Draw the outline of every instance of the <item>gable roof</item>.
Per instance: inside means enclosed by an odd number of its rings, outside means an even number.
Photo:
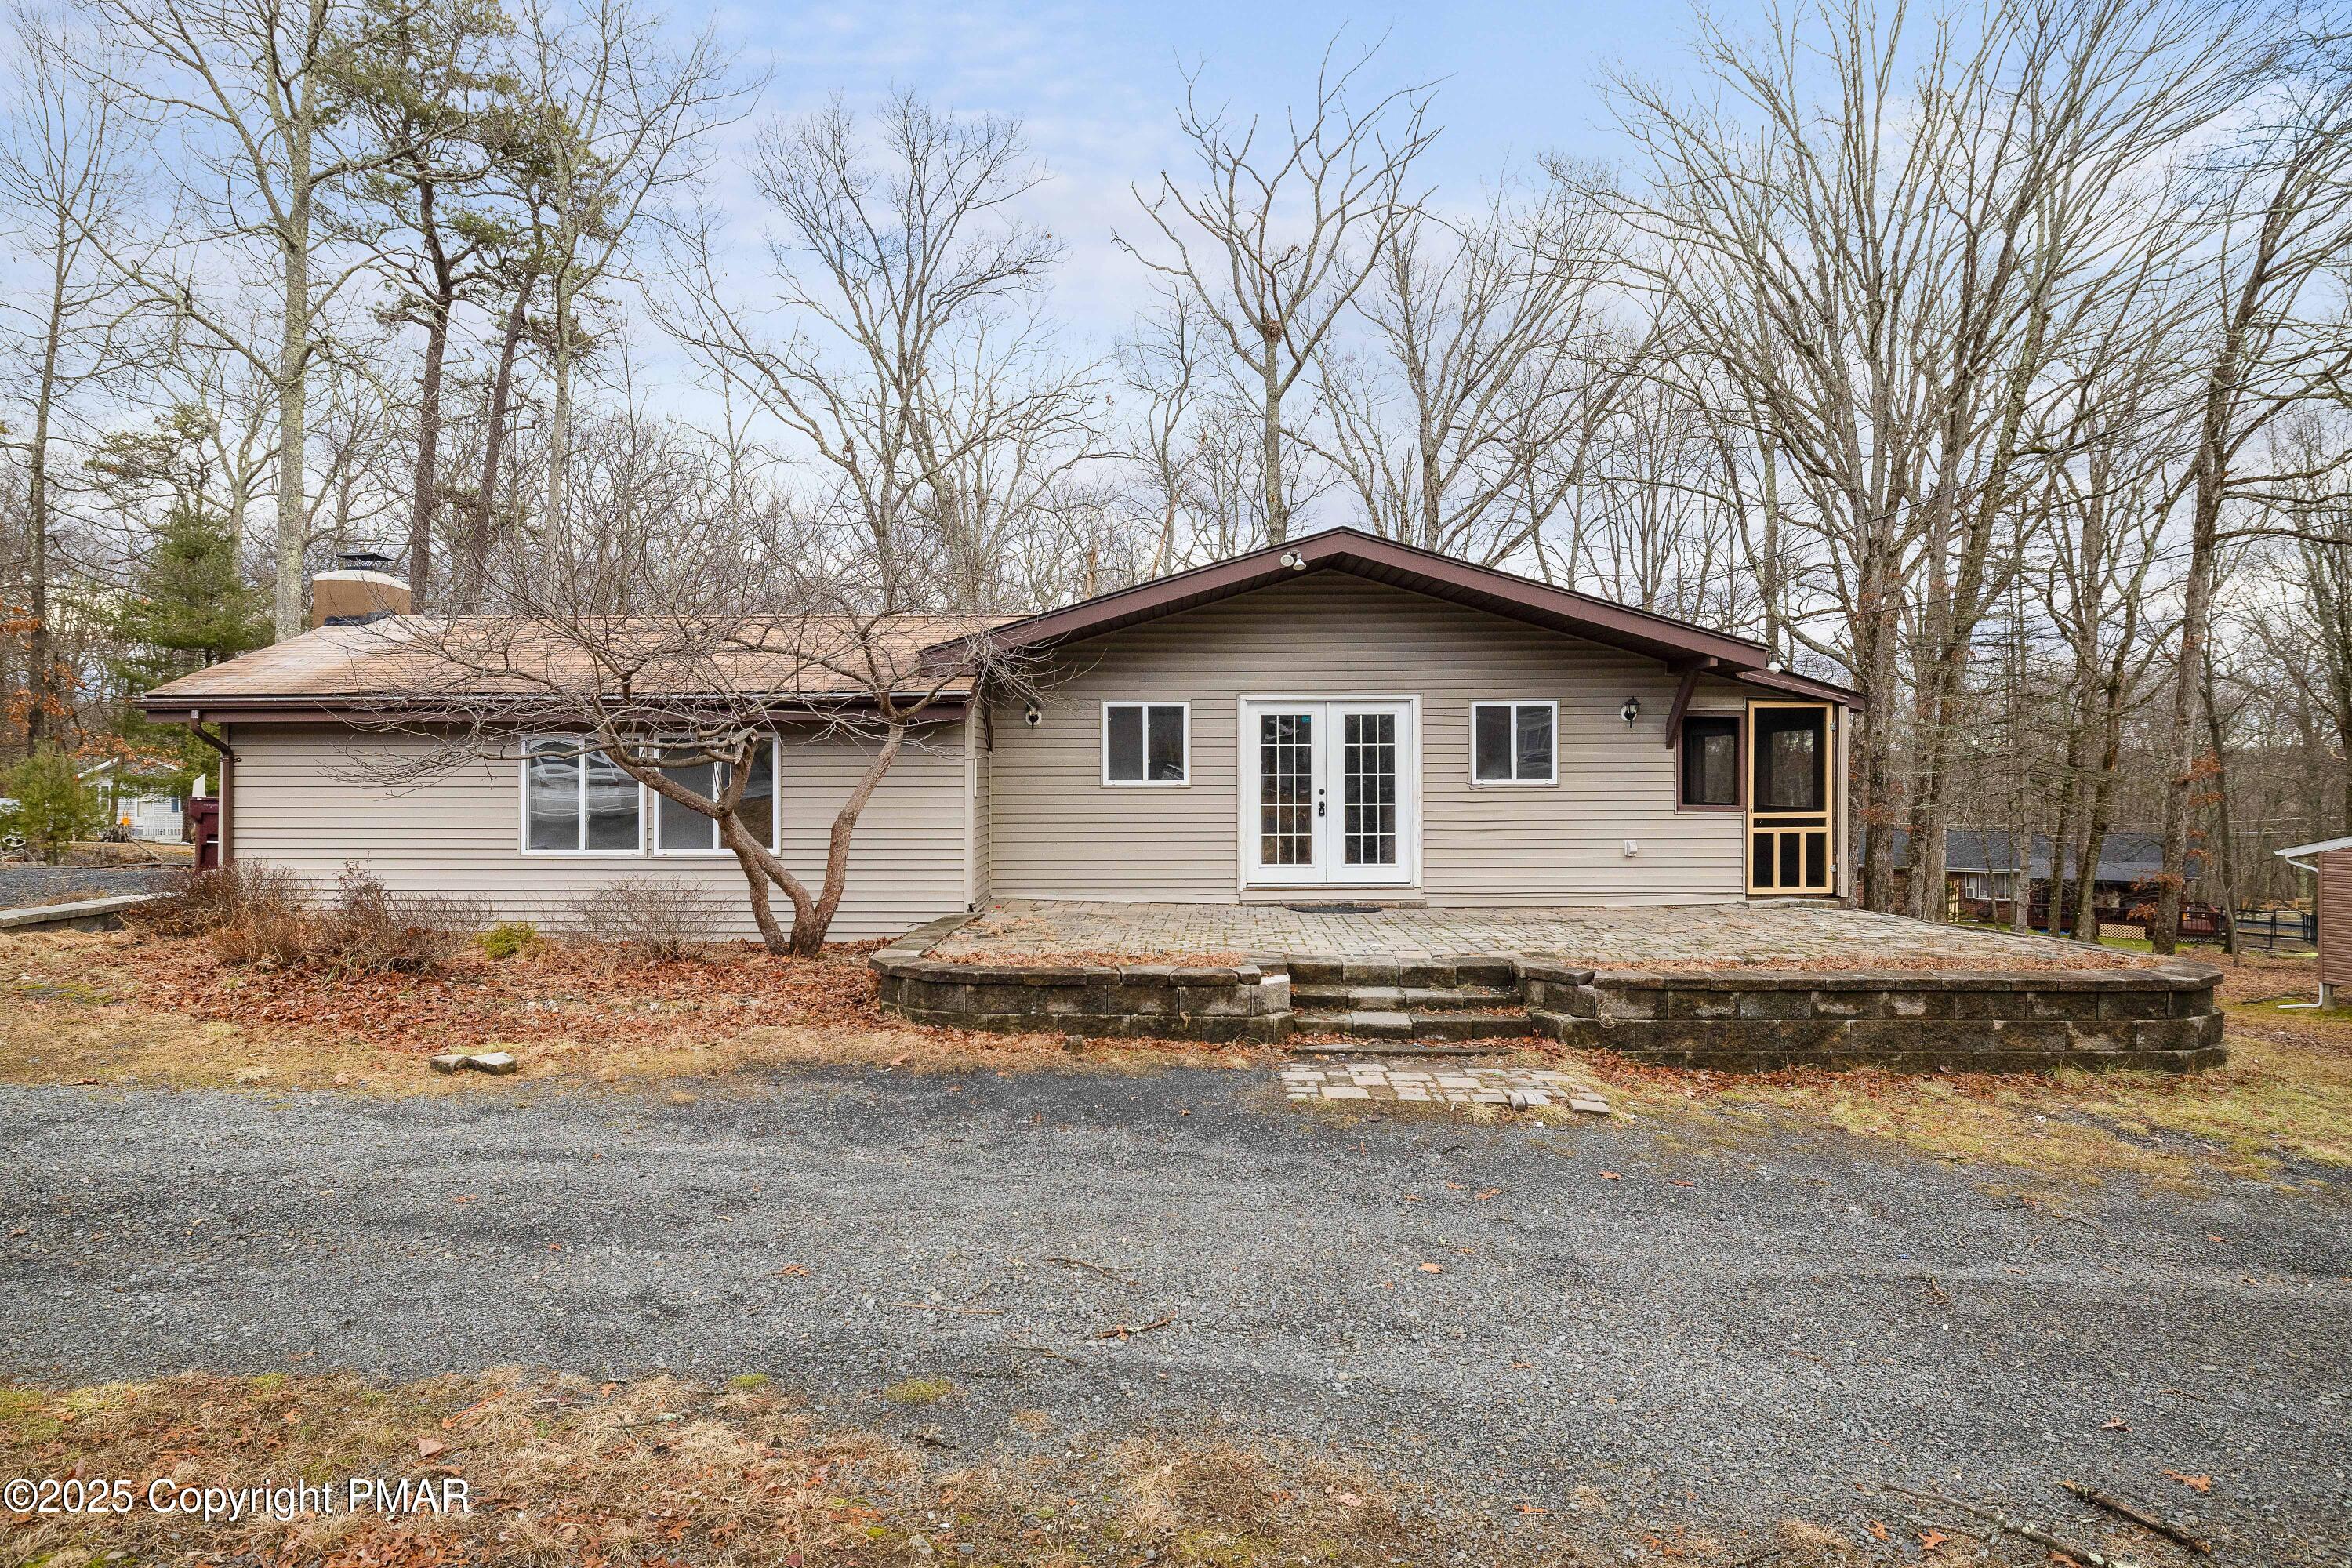
[[[1761,644],[1592,595],[1341,527],[1127,587],[1064,607],[1011,621],[993,634],[1000,647],[1038,649],[1102,635],[1320,571],[1343,572],[1657,659],[1678,671],[1695,668],[1774,690],[1852,704],[1859,693],[1834,683],[1773,669],[1770,652]]]

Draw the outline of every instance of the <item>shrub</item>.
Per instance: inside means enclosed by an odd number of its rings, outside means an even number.
[[[572,932],[587,940],[616,945],[649,961],[674,961],[704,956],[716,940],[716,921],[698,887],[689,882],[656,879],[634,879],[614,882],[572,903],[567,923]]]
[[[429,973],[463,948],[487,914],[475,900],[395,896],[357,865],[349,865],[340,876],[333,897],[324,907],[314,907],[295,876],[277,868],[239,865],[193,874],[173,894],[131,914],[135,926],[154,936],[207,936],[224,962],[266,967],[322,969],[334,973]]]
[[[13,831],[23,836],[33,851],[52,863],[59,862],[67,847],[78,840],[94,837],[102,826],[102,809],[94,793],[81,781],[72,759],[55,745],[45,745],[19,764],[9,775],[6,793],[17,803]]]
[[[123,911],[126,923],[142,933],[165,937],[205,936],[236,925],[300,915],[307,901],[298,881],[289,873],[275,868],[240,864],[226,868],[197,871],[181,879],[172,891],[156,900]]]
[[[499,961],[509,959],[530,949],[539,940],[536,927],[529,921],[501,921],[482,931],[475,938],[476,945],[489,958]]]

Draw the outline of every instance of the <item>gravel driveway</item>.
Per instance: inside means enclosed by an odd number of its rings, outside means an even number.
[[[2077,1478],[2199,1522],[2236,1563],[2340,1562],[2352,1536],[2352,1218],[2338,1201],[2238,1184],[2196,1197],[2104,1190],[2071,1219],[2002,1198],[1978,1173],[1776,1135],[1695,1150],[1638,1126],[1461,1128],[1411,1119],[1350,1124],[1280,1110],[1264,1075],[1183,1071],[1150,1077],[799,1078],[691,1102],[484,1086],[463,1098],[404,1100],[19,1089],[0,1089],[0,1365],[46,1380],[285,1368],[289,1354],[404,1376],[520,1362],[593,1373],[770,1372],[856,1423],[934,1429],[966,1450],[1022,1440],[1006,1413],[1040,1405],[1109,1435],[1146,1428],[1319,1439],[1501,1507],[1590,1508],[1620,1527],[1901,1518],[1854,1483],[1896,1478],[2006,1498],[2021,1514],[2091,1532],[2054,1482]],[[911,1415],[862,1395],[916,1373],[951,1378],[961,1395]],[[2210,1475],[2201,1495],[2166,1475]],[[1173,1321],[1124,1341],[1100,1332]]]
[[[73,898],[94,898],[116,894],[166,890],[186,872],[184,867],[55,867],[44,865],[0,865],[0,910],[48,904]]]

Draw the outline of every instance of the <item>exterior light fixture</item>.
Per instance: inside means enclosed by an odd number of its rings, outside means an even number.
[[[1620,709],[1620,717],[1630,728],[1640,716],[1641,707],[1638,698],[1629,697]]]
[[[1033,702],[1025,706],[1024,713],[1024,722],[1032,729],[1038,727],[1042,721],[1042,711],[1036,704]]]
[[[1307,564],[1297,552],[1286,552],[1279,558],[1281,565],[1292,571],[1304,571]]]

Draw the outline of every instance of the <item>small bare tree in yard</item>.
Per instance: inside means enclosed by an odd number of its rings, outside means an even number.
[[[851,848],[862,813],[920,725],[957,711],[984,677],[1021,690],[1010,664],[992,656],[983,617],[872,609],[804,568],[797,521],[778,496],[730,472],[703,442],[643,421],[614,420],[579,428],[573,516],[596,520],[503,542],[494,564],[498,614],[398,616],[366,629],[359,654],[398,697],[380,726],[432,741],[398,771],[420,778],[480,758],[515,759],[526,744],[558,774],[578,767],[585,802],[591,775],[648,792],[657,834],[688,831],[733,856],[744,875],[753,919],[770,952],[817,954],[846,889]],[[863,751],[863,767],[833,811],[823,868],[814,876],[786,862],[765,798],[793,769],[798,746],[846,740]],[[789,929],[772,909],[777,891],[792,906]],[[792,731],[774,771],[779,726]]]

